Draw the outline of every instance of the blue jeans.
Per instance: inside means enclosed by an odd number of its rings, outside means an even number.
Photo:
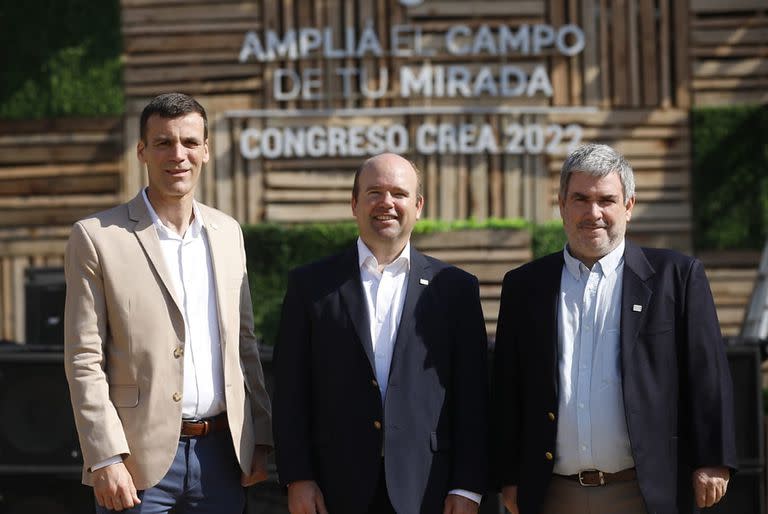
[[[241,472],[234,451],[231,436],[227,429],[204,437],[186,437],[179,440],[176,455],[170,469],[158,484],[151,488],[137,492],[142,503],[132,508],[120,511],[125,514],[163,514],[171,511],[175,514],[242,514],[245,504],[245,494],[240,482]],[[96,514],[104,514],[116,512],[96,505]]]

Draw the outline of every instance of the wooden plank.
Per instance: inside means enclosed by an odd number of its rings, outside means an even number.
[[[689,16],[687,2],[673,2],[674,7],[675,45],[675,51],[674,56],[675,60],[676,80],[676,106],[685,109],[689,108],[691,104],[690,81],[690,62],[688,57],[689,39],[690,36],[688,22]]]
[[[629,42],[628,47],[629,58],[628,65],[628,83],[629,93],[628,102],[634,107],[640,106],[641,90],[644,82],[653,80],[655,75],[645,76],[643,81],[640,80],[640,59],[639,52],[641,44],[636,43],[641,40],[638,36],[638,13],[637,0],[628,0],[627,25],[627,34]]]
[[[581,18],[585,39],[590,44],[586,44],[583,54],[584,99],[586,105],[596,106],[600,97],[600,86],[602,79],[602,75],[599,63],[599,56],[598,49],[600,45],[595,19],[595,11],[597,7],[594,0],[582,0],[581,4],[582,8]]]
[[[652,107],[657,105],[659,101],[659,76],[657,50],[657,38],[654,0],[640,0],[640,18],[642,61],[642,68],[645,79],[643,82],[643,103],[645,106]]]
[[[277,188],[294,188],[317,189],[335,188],[344,189],[349,193],[353,182],[354,172],[327,172],[305,171],[272,171],[266,174],[265,183],[268,187]]]
[[[121,127],[121,119],[117,117],[91,118],[51,118],[35,120],[28,119],[24,120],[0,120],[0,135],[9,135],[59,133],[67,134],[72,133],[94,133],[98,134],[112,132],[119,134]]]
[[[123,74],[125,85],[163,83],[185,80],[213,80],[230,79],[240,77],[251,78],[261,72],[260,67],[252,64],[213,64],[209,63],[204,65],[192,65],[168,67],[126,67]]]
[[[473,0],[471,8],[472,17],[539,16],[545,15],[543,1],[526,1],[520,0],[512,2],[504,2],[489,0]],[[441,0],[431,0],[415,7],[407,7],[407,15],[412,18],[428,17],[455,18],[467,18],[468,8],[466,2],[456,2]]]
[[[0,256],[7,257],[25,257],[39,255],[63,255],[67,244],[67,240],[56,240],[35,239],[31,240],[0,241]]]
[[[281,190],[267,189],[264,193],[264,197],[267,202],[294,202],[298,203],[333,202],[346,202],[350,200],[350,192],[347,190],[321,190],[317,189],[301,190]]]
[[[694,79],[692,87],[694,91],[705,90],[722,90],[731,93],[736,93],[740,90],[756,89],[759,88],[765,89],[768,85],[768,77],[761,77],[757,78],[732,78],[724,79],[720,78],[716,79]]]
[[[219,1],[215,2],[197,6],[184,4],[171,7],[157,7],[124,9],[121,13],[121,18],[123,25],[128,26],[135,24],[150,24],[171,23],[178,24],[191,21],[204,21],[230,19],[240,21],[247,19],[258,20],[257,5],[253,2],[230,2]]]
[[[766,8],[765,0],[730,0],[726,3],[721,0],[689,0],[691,12],[697,14],[706,14],[726,12],[744,11],[765,10]]]
[[[4,165],[35,164],[68,163],[106,161],[115,161],[119,153],[119,148],[109,145],[69,145],[65,146],[5,146],[0,154],[0,166]]]
[[[198,34],[207,33],[239,33],[242,38],[247,31],[256,31],[260,34],[261,24],[253,20],[244,22],[240,21],[224,20],[226,21],[215,21],[199,23],[188,23],[177,25],[170,25],[165,24],[158,26],[144,24],[132,26],[123,26],[122,33],[124,38],[150,35],[171,34],[185,34],[194,33]]]
[[[266,204],[266,217],[265,221],[286,222],[299,222],[311,220],[318,221],[332,221],[351,220],[349,202],[333,204],[329,203],[309,206],[278,204]]]
[[[0,147],[5,146],[28,146],[51,145],[86,144],[119,143],[121,140],[121,134],[103,132],[101,133],[51,133],[31,134],[7,135],[0,135]]]
[[[13,197],[0,197],[0,209],[26,209],[63,208],[84,206],[99,207],[108,207],[116,205],[120,203],[119,198],[115,195],[108,195],[72,195]]]
[[[760,104],[768,102],[768,91],[729,91],[707,92],[695,92],[695,105],[700,106],[724,106],[744,104],[744,105],[755,104]]]
[[[479,247],[502,248],[529,248],[531,239],[530,233],[526,230],[512,230],[474,229],[472,230],[462,230],[447,232],[438,232],[426,234],[414,234],[413,237],[420,247],[435,249],[450,249]]]
[[[628,62],[627,33],[627,0],[614,0],[612,4],[612,20],[611,27],[612,31],[611,48],[613,85],[612,98],[614,107],[618,107],[627,105],[629,100],[628,89],[628,70],[627,66]]]
[[[10,258],[0,257],[0,338],[9,341],[13,341],[13,307],[11,289],[11,283]]]
[[[550,73],[553,88],[552,105],[557,106],[562,106],[570,104],[568,72],[568,62],[570,58],[562,55],[556,55],[551,58]],[[560,0],[549,0],[549,20],[551,25],[558,26],[565,24],[565,3]]]
[[[764,45],[768,37],[768,28],[762,27],[739,27],[731,29],[721,29],[693,30],[691,33],[691,41],[692,45],[748,45],[753,44]]]
[[[94,175],[117,175],[120,169],[117,163],[93,163],[83,162],[85,163],[52,165],[33,165],[13,167],[0,167],[0,180],[25,179],[32,179],[56,177],[86,177]]]
[[[610,80],[614,71],[611,67],[610,53],[609,51],[610,43],[609,29],[610,19],[608,12],[607,0],[599,0],[600,49],[601,89],[601,106],[607,108],[610,106],[612,97],[611,91]]]
[[[694,60],[693,73],[696,78],[713,77],[747,77],[755,75],[764,75],[768,74],[768,60],[756,58],[751,59],[707,60]]]
[[[125,85],[125,92],[126,96],[133,97],[141,96],[146,97],[153,97],[164,92],[171,91],[181,91],[194,96],[201,95],[206,95],[212,93],[222,94],[227,93],[236,93],[260,91],[262,87],[262,82],[261,78],[256,77],[254,78],[224,81],[206,82],[186,82],[160,83],[148,85]]]
[[[660,5],[659,29],[660,81],[660,86],[661,90],[660,97],[660,103],[662,108],[668,108],[672,106],[672,94],[671,71],[670,59],[671,51],[670,17],[669,2],[661,0]]]
[[[26,178],[14,180],[0,179],[0,197],[20,195],[58,195],[94,193],[117,193],[120,188],[120,178],[116,175],[106,175],[102,176],[89,176],[34,178]]]
[[[241,47],[243,38],[243,34],[186,34],[182,35],[170,35],[148,36],[126,38],[123,43],[123,51],[128,54],[157,52],[159,48],[163,52],[170,52],[176,50],[187,52],[194,50],[231,50],[234,56],[238,55]]]

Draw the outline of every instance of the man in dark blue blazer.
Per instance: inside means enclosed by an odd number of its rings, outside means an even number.
[[[355,176],[351,204],[361,234],[356,245],[345,252],[298,268],[290,274],[275,353],[275,386],[273,412],[277,466],[281,482],[287,485],[291,514],[326,513],[338,514],[385,513],[475,513],[487,482],[487,377],[486,336],[476,277],[418,252],[410,246],[410,234],[423,206],[418,173],[412,163],[395,154],[383,154],[365,161]]]
[[[701,262],[674,251],[637,247],[623,237],[635,202],[633,170],[620,154],[605,145],[584,145],[569,156],[562,167],[559,203],[568,242],[564,251],[549,255],[509,272],[504,279],[495,350],[492,415],[494,470],[507,509],[514,514],[589,514],[598,512],[676,514],[715,504],[725,492],[730,474],[736,464],[731,380],[712,295]]]

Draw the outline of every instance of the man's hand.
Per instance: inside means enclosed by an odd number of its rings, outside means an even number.
[[[710,507],[719,502],[726,492],[730,475],[729,469],[725,467],[703,467],[695,470],[692,475],[693,490],[696,503],[698,508]]]
[[[131,508],[141,503],[139,498],[131,476],[124,463],[120,462],[99,469],[93,472],[94,478],[94,492],[97,503],[101,506],[111,510],[120,511]]]
[[[291,482],[288,487],[288,506],[290,514],[329,514],[325,506],[323,496],[316,482],[311,480]]]
[[[241,473],[241,484],[243,487],[247,487],[263,481],[267,479],[268,475],[266,467],[267,461],[267,456],[270,450],[270,446],[260,445],[256,445],[254,449],[251,471],[251,474]]]
[[[478,511],[479,505],[470,499],[460,495],[454,494],[448,494],[444,504],[444,509],[443,514],[476,514]]]
[[[512,514],[520,514],[517,505],[517,486],[511,485],[502,488],[502,500],[504,505],[508,511]]]

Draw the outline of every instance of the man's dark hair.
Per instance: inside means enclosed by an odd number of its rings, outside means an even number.
[[[204,124],[204,139],[208,139],[208,124],[206,112],[202,105],[189,95],[174,92],[159,95],[152,99],[143,110],[140,119],[140,138],[146,145],[146,127],[148,119],[154,114],[166,119],[174,119],[192,113],[197,113],[202,117]]]

